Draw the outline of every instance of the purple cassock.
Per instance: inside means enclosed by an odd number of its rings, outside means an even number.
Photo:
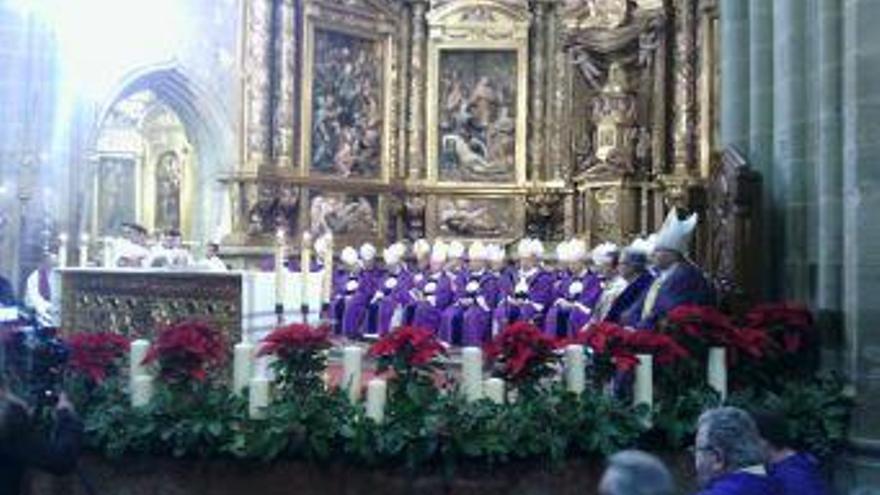
[[[510,295],[500,302],[494,312],[494,320],[499,330],[512,323],[519,321],[530,321],[540,325],[544,315],[554,301],[554,288],[555,276],[550,272],[537,268],[527,272],[519,271],[516,275],[515,284]]]
[[[385,270],[375,265],[370,268],[363,268],[360,272],[359,277],[359,281],[361,285],[362,291],[369,295],[370,297],[382,288],[382,285],[385,278]]]
[[[344,285],[343,289],[335,296],[331,307],[334,333],[349,338],[355,338],[362,335],[368,299],[361,287],[356,275],[352,274]]]
[[[813,456],[805,453],[796,453],[776,463],[771,464],[768,468],[769,475],[780,484],[785,494],[809,495],[827,495],[831,493],[822,475],[819,463]]]
[[[572,336],[589,322],[591,314],[591,310],[579,301],[580,293],[572,294],[570,293],[568,297],[557,299],[547,314],[544,325],[544,331],[546,335],[557,338],[564,338]]]
[[[714,290],[700,269],[688,262],[681,262],[670,267],[668,272],[660,275],[661,284],[653,306],[647,314],[643,316],[645,304],[651,293],[651,286],[647,289],[633,308],[637,313],[636,322],[633,326],[640,329],[653,329],[664,316],[671,310],[681,305],[687,304],[710,305],[714,303]]]
[[[443,313],[440,330],[440,339],[452,345],[467,346],[480,346],[491,338],[492,332],[492,303],[498,299],[498,276],[486,269],[479,272],[471,272],[463,290],[457,294],[454,302]]]
[[[402,269],[386,272],[381,289],[372,296],[372,300],[367,309],[365,334],[374,335],[384,335],[393,327],[400,326],[403,322],[403,312],[405,304],[409,301],[412,284],[412,277],[408,270]]]
[[[768,476],[760,475],[739,471],[723,475],[710,482],[708,486],[696,495],[787,495],[777,481]]]
[[[420,279],[417,273],[413,278],[413,283],[408,295],[409,303],[406,307],[404,315],[404,324],[417,327],[429,329],[435,332],[439,331],[443,310],[451,304],[452,296],[451,283],[447,275],[441,271],[427,275],[423,275]]]
[[[625,289],[617,296],[605,317],[605,321],[613,322],[627,326],[633,326],[636,322],[631,321],[633,318],[640,315],[641,306],[637,304],[654,281],[653,275],[648,271],[643,271],[636,279],[628,283]]]

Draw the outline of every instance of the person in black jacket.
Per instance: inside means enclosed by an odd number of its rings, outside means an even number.
[[[31,411],[24,402],[6,389],[2,375],[0,375],[0,494],[17,495],[23,493],[22,481],[25,471],[29,469],[38,469],[57,475],[67,474],[75,470],[82,437],[82,425],[66,395],[61,393],[55,409],[54,430],[48,439],[38,433],[32,423]]]

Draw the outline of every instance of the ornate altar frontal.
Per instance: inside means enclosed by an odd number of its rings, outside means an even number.
[[[169,324],[189,319],[197,319],[214,325],[226,334],[231,343],[240,340],[242,325],[242,273],[177,272],[148,270],[64,269],[62,273],[62,327],[66,332],[89,331],[114,331],[135,337],[152,338],[153,332]]]
[[[268,246],[279,227],[296,239],[301,232],[333,231],[340,243],[371,241],[383,245],[397,239],[427,237],[512,241],[527,234],[551,241],[578,234],[592,243],[604,240],[623,242],[654,230],[670,205],[703,210],[702,192],[712,171],[716,88],[716,2],[711,0],[254,0],[245,2],[243,106],[241,130],[242,154],[237,172],[222,179],[228,186],[234,215],[231,245]]]

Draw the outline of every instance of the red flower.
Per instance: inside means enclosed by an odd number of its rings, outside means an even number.
[[[633,332],[629,332],[625,339],[625,344],[631,352],[638,354],[650,354],[654,356],[658,365],[669,365],[681,359],[688,359],[691,355],[687,350],[672,338],[667,335],[655,332],[645,331],[637,331]]]
[[[225,361],[227,352],[225,340],[220,332],[203,322],[183,322],[166,328],[160,332],[157,339],[151,346],[144,360],[144,364],[159,363],[161,377],[171,382],[184,382],[190,379],[204,381],[208,375],[208,371],[221,366]]]
[[[263,343],[257,356],[275,355],[283,359],[287,358],[298,352],[313,352],[329,348],[331,344],[329,337],[329,328],[325,326],[317,328],[304,324],[293,324],[278,328],[263,339]]]
[[[548,372],[550,363],[557,358],[553,352],[556,345],[555,340],[546,335],[533,325],[526,322],[517,322],[507,327],[486,346],[487,360],[499,362],[501,374],[508,380],[515,383],[539,378]]]
[[[753,308],[746,316],[747,323],[750,327],[764,330],[786,354],[796,354],[806,347],[815,344],[814,320],[812,314],[805,306],[795,303],[774,303],[759,305]]]
[[[445,349],[431,330],[417,327],[401,327],[389,333],[373,344],[369,351],[369,355],[381,360],[388,360],[401,359],[406,366],[412,368],[424,367],[433,363],[435,359],[445,354]]]
[[[731,345],[735,339],[733,333],[737,330],[728,317],[713,307],[687,304],[676,307],[667,314],[665,329],[673,338],[677,339],[682,336],[695,340],[708,347],[717,346],[725,347]]]
[[[120,359],[127,353],[129,346],[129,340],[121,335],[108,332],[100,332],[98,333],[78,333],[69,336],[66,341],[70,349],[70,357],[69,366],[72,371],[86,377],[96,383],[100,383],[109,375],[115,372]]]

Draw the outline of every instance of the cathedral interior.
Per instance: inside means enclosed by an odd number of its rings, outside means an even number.
[[[821,368],[844,375],[855,403],[844,449],[834,463],[836,493],[875,493],[880,485],[880,336],[877,291],[880,280],[880,229],[872,219],[880,204],[880,99],[874,93],[880,72],[880,34],[870,23],[880,15],[880,3],[870,0],[165,0],[123,2],[108,0],[0,0],[0,253],[0,272],[19,293],[45,253],[66,250],[65,259],[100,260],[108,239],[133,223],[151,232],[177,231],[194,252],[216,243],[225,264],[237,270],[256,270],[275,252],[280,234],[297,256],[302,242],[331,233],[337,250],[370,242],[379,249],[420,239],[500,244],[512,252],[522,239],[539,239],[548,247],[576,237],[591,247],[607,241],[623,246],[659,230],[671,210],[699,215],[689,256],[708,276],[730,309],[761,301],[797,301],[810,307],[822,332]],[[231,305],[226,286],[211,293]],[[181,290],[202,290],[186,280]]]

